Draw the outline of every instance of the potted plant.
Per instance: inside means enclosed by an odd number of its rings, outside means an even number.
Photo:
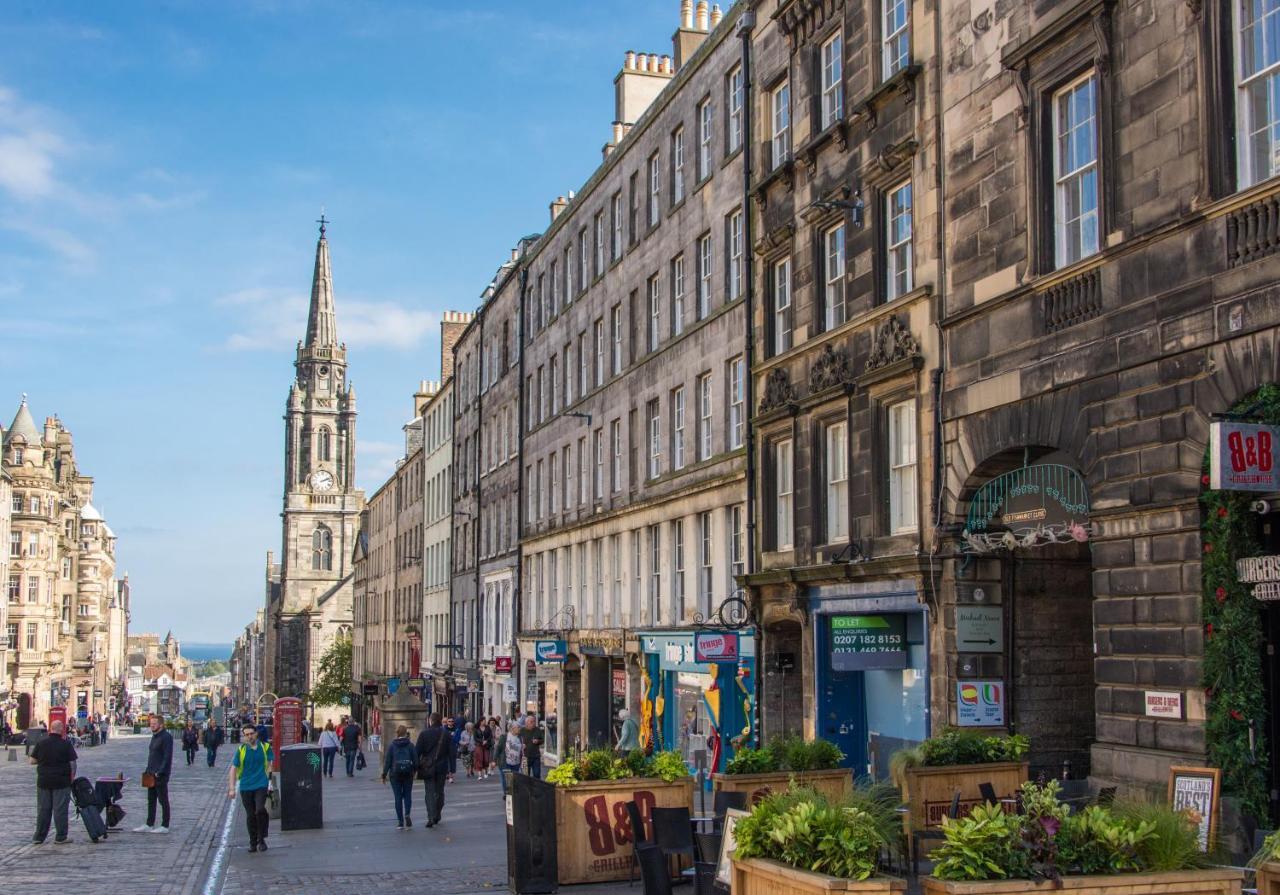
[[[965,818],[943,821],[944,842],[933,851],[933,874],[923,880],[924,895],[1013,895],[1068,889],[1080,895],[1160,895],[1174,891],[1182,895],[1239,895],[1244,874],[1236,869],[1207,867],[1207,858],[1199,849],[1197,818],[1159,804],[1123,803],[1110,807],[1092,806],[1073,815],[1057,797],[1060,789],[1055,780],[1042,786],[1026,782],[1021,788],[1023,814],[1008,813],[996,805],[978,805]]]
[[[1011,796],[1028,777],[1028,764],[1025,757],[1029,749],[1029,740],[1021,735],[985,734],[977,731],[949,728],[917,746],[895,753],[891,760],[890,777],[900,788],[908,808],[911,829],[920,830],[939,827],[944,815],[949,812],[955,791],[960,790],[961,814],[982,801],[980,784],[989,783],[1000,798]]]
[[[1249,861],[1249,866],[1256,870],[1256,889],[1259,895],[1280,895],[1280,830],[1266,837],[1260,849]]]
[[[586,882],[602,882],[630,878],[634,859],[631,825],[624,803],[635,800],[646,825],[653,807],[686,807],[693,811],[693,782],[682,756],[676,752],[663,752],[648,756],[640,749],[621,757],[607,749],[595,749],[562,763],[547,773],[546,781],[555,785],[558,868],[558,881],[563,885]]]
[[[810,787],[798,787],[764,797],[734,828],[732,891],[737,895],[810,895],[833,892],[885,893],[906,891],[905,881],[877,873],[880,850],[899,841],[900,821],[895,811],[898,801],[896,791],[882,785],[854,791],[842,799],[830,799]]]
[[[740,748],[725,766],[724,773],[713,774],[713,792],[744,792],[753,800],[758,796],[786,789],[794,783],[812,787],[833,799],[839,799],[850,794],[854,788],[851,769],[840,767],[846,756],[834,743],[821,739],[807,740],[795,735],[774,739],[765,749]]]

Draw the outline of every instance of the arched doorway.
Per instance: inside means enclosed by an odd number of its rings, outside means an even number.
[[[943,637],[953,636],[955,685],[950,715],[961,727],[1003,727],[1030,737],[1032,774],[1080,776],[1087,774],[1095,727],[1093,571],[1088,489],[1071,456],[1047,447],[1030,446],[1002,452],[974,469],[966,494],[962,550],[966,556],[956,564],[954,618]]]

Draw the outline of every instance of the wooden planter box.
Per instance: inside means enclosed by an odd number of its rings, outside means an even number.
[[[778,772],[754,774],[713,774],[713,792],[743,792],[747,794],[749,805],[757,793],[782,792],[788,789],[793,778],[799,784],[810,786],[828,798],[839,799],[853,792],[853,778],[852,769],[839,768],[831,770],[798,772]]]
[[[1256,887],[1258,895],[1280,895],[1280,862],[1267,862],[1258,868],[1256,872]]]
[[[1028,777],[1028,762],[1002,762],[982,764],[908,768],[906,772],[906,785],[902,796],[909,809],[909,830],[936,829],[940,827],[942,817],[949,812],[955,790],[960,789],[960,816],[967,816],[971,808],[983,801],[979,787],[983,783],[991,783],[998,798],[1011,797]]]
[[[814,895],[831,892],[889,895],[889,893],[905,893],[907,887],[905,880],[884,876],[876,876],[864,881],[842,879],[789,866],[776,861],[754,858],[739,861],[736,857],[733,861],[732,895]]]
[[[590,882],[604,882],[630,879],[634,864],[634,853],[628,817],[624,803],[635,800],[647,823],[651,808],[687,807],[692,814],[694,789],[692,777],[669,784],[659,778],[633,778],[624,780],[583,782],[571,787],[556,787],[556,806],[558,881],[563,885]],[[646,823],[646,837],[652,838],[652,827]]]
[[[924,895],[1017,895],[1066,891],[1082,895],[1241,895],[1243,872],[1231,868],[1158,873],[1133,873],[1097,876],[1063,876],[1060,886],[1050,881],[1008,880],[973,882],[957,882],[938,880],[931,876],[921,880]]]

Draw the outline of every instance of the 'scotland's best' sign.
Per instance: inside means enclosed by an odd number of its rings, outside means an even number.
[[[1280,459],[1277,455],[1280,439],[1276,427],[1227,421],[1218,421],[1211,424],[1210,439],[1210,488],[1217,489],[1266,492],[1280,490]]]

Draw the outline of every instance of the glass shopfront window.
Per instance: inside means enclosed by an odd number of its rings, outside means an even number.
[[[706,749],[707,737],[711,729],[707,705],[703,698],[704,692],[711,687],[712,681],[710,675],[688,672],[678,672],[674,689],[677,724],[677,740],[675,746],[688,763],[694,764],[694,753]]]
[[[559,755],[559,683],[555,681],[548,681],[543,684],[542,703],[542,710],[543,724],[546,738],[544,747],[546,751]]]

